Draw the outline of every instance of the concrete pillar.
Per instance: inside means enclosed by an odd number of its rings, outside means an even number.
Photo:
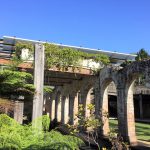
[[[125,120],[125,103],[126,99],[125,88],[119,88],[121,87],[117,88],[117,111],[118,115],[117,113],[118,117],[118,130],[119,134],[122,134],[120,135],[124,137],[122,138],[126,138],[127,130]]]
[[[61,108],[62,110],[61,105],[62,101],[61,100],[61,96],[59,92],[56,97],[55,106],[55,118],[57,122],[60,122],[61,120]]]
[[[42,116],[43,110],[43,92],[44,76],[44,46],[41,44],[35,44],[35,49],[34,66],[34,80],[35,92],[33,102],[33,109],[32,120],[36,119],[37,118]]]
[[[18,123],[22,124],[23,122],[23,114],[24,106],[24,102],[22,101],[15,101],[14,114],[14,118]]]
[[[53,121],[55,118],[55,103],[56,101],[52,99],[51,100],[51,120]]]
[[[64,111],[64,124],[67,124],[69,121],[69,97],[67,96],[65,100]]]
[[[134,109],[133,96],[133,89],[134,83],[131,83],[133,84],[129,87],[130,88],[125,90],[127,91],[128,89],[127,95],[127,99],[125,105],[126,103],[126,110],[128,110],[124,112],[126,112],[125,116],[128,118],[126,118],[127,124],[127,132],[128,130],[127,136],[129,137],[127,137],[130,143],[132,144],[136,144],[137,140],[136,138],[135,125]]]
[[[124,140],[129,142],[131,144],[136,144],[137,140],[136,138],[135,127],[134,111],[133,98],[133,84],[128,88],[117,88],[118,100],[117,98],[118,121],[119,133],[123,136]]]
[[[64,96],[62,96],[61,99],[61,123],[65,124],[64,123],[64,119],[65,113],[65,101],[66,97]]]
[[[73,125],[74,123],[74,103],[75,95],[71,94],[69,96],[69,124]]]
[[[50,93],[46,94],[44,98],[46,99],[45,108],[45,114],[46,114],[50,117],[51,121],[53,121],[55,117],[55,102],[54,95]]]
[[[70,94],[69,97],[69,124],[71,124],[72,125],[77,123],[77,121],[78,121],[76,116],[78,112],[78,93],[73,93],[75,94]]]
[[[140,110],[139,108],[140,112],[140,119],[143,119],[143,107],[142,98],[142,94],[139,94],[139,106]]]
[[[61,105],[62,101],[59,101],[58,105],[57,116],[57,121],[60,122],[61,122],[61,114],[62,116],[61,112],[61,108],[62,110]]]
[[[61,123],[66,124],[68,123],[69,119],[69,98],[66,96],[62,96],[61,103]]]

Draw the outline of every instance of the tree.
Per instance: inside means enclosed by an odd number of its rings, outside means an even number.
[[[25,94],[33,94],[34,92],[34,88],[33,84],[28,84],[31,83],[33,78],[31,74],[24,72],[15,71],[9,70],[3,70],[1,71],[0,72],[0,94],[1,96],[5,96],[9,98],[12,95],[18,96],[21,95],[25,96]]]
[[[149,56],[148,52],[144,49],[143,48],[138,51],[140,52],[137,52],[137,57],[135,59],[138,61],[145,60],[143,59],[148,59],[149,57]]]
[[[140,52],[137,52],[137,57],[134,59],[137,61],[139,61],[150,58],[150,57],[148,53],[145,49],[143,49],[143,48],[138,51]],[[138,79],[138,85],[141,85],[142,82],[144,82],[144,78],[142,74]]]

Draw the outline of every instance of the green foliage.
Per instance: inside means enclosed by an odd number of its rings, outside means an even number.
[[[14,57],[15,55],[18,59],[22,59],[20,58],[21,54],[21,50],[24,49],[28,49],[29,51],[29,58],[33,55],[34,51],[34,47],[33,44],[25,42],[17,42],[15,45],[15,53]]]
[[[119,66],[124,67],[131,64],[133,62],[131,61],[127,60],[125,61]]]
[[[103,125],[103,122],[99,119],[101,118],[96,118],[95,115],[95,106],[92,104],[88,104],[87,107],[87,111],[90,111],[89,116],[85,116],[85,109],[82,104],[80,104],[78,110],[79,110],[77,115],[76,113],[77,120],[79,120],[75,122],[78,122],[74,125],[68,125],[68,127],[70,131],[71,134],[75,134],[81,131],[79,130],[82,129],[87,129],[87,131],[85,131],[89,134],[88,135],[86,139],[92,139],[95,144],[97,145],[98,149],[100,149],[98,141],[98,128]],[[90,141],[89,144],[90,146]]]
[[[8,66],[9,70],[16,71],[18,66],[23,62],[20,58],[16,57],[16,55],[14,55],[11,60],[11,62]]]
[[[149,57],[149,56],[148,52],[144,49],[139,49],[141,50],[137,53],[137,57],[135,59],[138,61],[145,60],[143,59],[148,59]]]
[[[59,150],[78,150],[80,145],[83,144],[82,140],[81,140],[78,138],[73,136],[69,136],[65,135],[65,136],[58,132],[53,130],[50,132],[47,131],[50,121],[48,117],[46,116],[44,116],[38,119],[40,122],[42,118],[42,120],[43,130],[39,130],[33,126],[33,123],[24,126],[19,124],[13,119],[12,119],[6,115],[2,114],[0,116],[0,149],[6,150],[10,149],[19,150],[23,149],[24,150],[44,150],[48,149]]]
[[[14,71],[17,70],[18,66],[22,63],[23,63],[24,60],[22,60],[21,55],[21,50],[24,49],[28,49],[29,50],[29,54],[27,59],[26,57],[27,60],[31,58],[33,56],[34,52],[34,48],[33,44],[28,43],[24,42],[17,42],[15,46],[15,51],[12,58],[11,57],[11,62],[8,66],[9,69]]]
[[[10,94],[16,95],[23,94],[21,95],[28,94],[33,94],[34,90],[34,89],[33,85],[29,84],[33,79],[32,75],[28,73],[24,72],[15,71],[7,70],[3,70],[1,71],[0,72],[0,94],[3,95],[12,95]]]
[[[84,59],[91,59],[96,62],[98,63],[101,62],[104,64],[108,64],[109,62],[109,57],[103,54],[92,54],[84,52],[82,52],[76,49],[64,47],[64,48],[52,44],[46,43],[44,44],[45,48],[45,58],[46,56],[45,63],[45,67],[48,69],[54,67],[54,66],[61,70],[65,71],[68,70],[68,67],[72,67],[73,72],[75,68],[78,67],[80,68],[81,66],[81,61]],[[21,42],[17,42],[16,45],[15,53],[12,59],[11,69],[12,67],[13,71],[22,61],[20,56],[21,54],[21,50],[24,49],[29,49],[29,56],[30,58],[33,54],[34,48],[32,44]]]
[[[51,44],[46,43],[45,46],[45,53],[46,61],[45,65],[46,63],[46,68],[50,68],[54,66],[56,66],[58,69],[67,70],[69,66],[71,66],[76,67],[80,65],[80,60],[82,59],[81,56],[81,52],[76,50],[74,50],[70,48],[61,48],[58,46]]]
[[[49,86],[44,86],[44,93],[51,93],[53,91],[51,87]]]
[[[74,70],[75,67],[77,67],[81,66],[81,61],[84,59],[91,59],[96,62],[101,62],[105,64],[108,64],[109,62],[109,57],[103,54],[91,54],[84,52],[82,52],[78,50],[70,48],[64,48],[51,44],[46,43],[45,45],[45,49],[46,63],[45,63],[47,68],[51,68],[51,67],[55,66],[61,70],[67,70],[68,68],[68,67],[72,66],[73,70]]]
[[[88,104],[87,107],[87,112],[88,110],[90,111],[89,116],[85,117],[85,109],[81,103],[79,106],[79,110],[77,116],[76,114],[79,123],[78,126],[78,127],[80,126],[86,128],[90,127],[90,128],[92,132],[98,129],[98,126],[99,128],[102,124],[101,120],[96,118],[95,115],[95,105],[91,104]]]

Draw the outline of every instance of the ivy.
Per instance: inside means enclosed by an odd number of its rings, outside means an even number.
[[[51,44],[46,43],[44,46],[45,46],[45,56],[46,62],[45,64],[46,68],[50,68],[54,66],[55,66],[60,70],[67,70],[68,68],[68,67],[72,66],[74,68],[80,66],[80,63],[82,59],[81,54],[81,52],[80,51],[76,51],[70,48],[61,48],[58,46]]]
[[[21,50],[24,49],[28,49],[29,51],[29,56],[30,58],[32,54],[32,57],[34,52],[34,48],[33,44],[25,42],[17,42],[15,45],[15,56],[20,59],[21,59],[20,55],[21,57]]]
[[[51,67],[55,66],[59,69],[66,70],[71,66],[73,69],[73,71],[75,67],[81,67],[81,63],[83,59],[91,59],[95,62],[98,63],[102,62],[104,64],[108,64],[110,61],[107,55],[101,54],[92,54],[84,52],[82,52],[76,49],[63,47],[58,46],[51,44],[46,43],[44,46],[45,46],[45,52],[46,62],[46,66],[47,68],[51,68]]]
[[[73,48],[70,48],[58,46],[53,44],[46,43],[44,44],[45,48],[45,68],[48,69],[53,67],[57,67],[59,71],[60,70],[64,71],[68,70],[69,67],[72,67],[73,72],[75,68],[81,68],[82,66],[82,60],[85,59],[92,59],[93,62],[99,63],[108,64],[110,61],[108,56],[103,54],[94,54],[83,52]],[[15,53],[13,57],[12,61],[17,62],[12,66],[16,66],[19,64],[19,60],[21,60],[21,56],[20,58],[22,48],[23,49],[29,49],[29,57],[33,56],[34,48],[35,47],[31,44],[29,43],[20,42],[16,43]]]

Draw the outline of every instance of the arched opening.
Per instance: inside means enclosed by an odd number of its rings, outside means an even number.
[[[118,114],[117,107],[118,109],[117,92],[115,83],[112,79],[108,79],[104,81],[103,82],[101,85],[101,98],[100,102],[101,110],[101,114],[103,125],[102,129],[102,133],[104,136],[108,136],[109,132],[112,132],[117,134],[118,132]]]
[[[80,102],[78,103],[83,105],[84,113],[83,115],[86,117],[89,117],[90,116],[90,112],[88,108],[89,103],[90,104],[94,104],[93,105],[95,104],[94,97],[94,88],[92,87],[84,89],[83,90],[79,92],[78,97],[79,101]]]
[[[109,128],[110,132],[112,132],[116,134],[118,134],[118,119],[117,104],[117,91],[115,83],[113,81],[109,83],[108,86],[107,93],[108,91],[108,108],[109,124]]]
[[[146,131],[149,131],[150,129],[149,123],[150,119],[150,102],[149,100],[150,96],[149,92],[150,92],[148,84],[150,83],[150,81],[146,71],[143,71],[141,75],[141,73],[131,74],[131,79],[133,80],[128,81],[127,88],[126,86],[127,96],[127,107],[126,105],[127,113],[126,111],[127,119],[126,118],[127,126],[127,135],[129,142],[134,144],[135,142],[136,144],[137,140],[144,141],[150,141],[150,134]]]
[[[89,89],[87,93],[86,99],[85,110],[85,117],[89,117],[90,115],[90,110],[88,109],[88,105],[91,104],[95,105],[95,101],[94,92],[94,88],[93,87]],[[93,111],[95,111],[94,109]]]

